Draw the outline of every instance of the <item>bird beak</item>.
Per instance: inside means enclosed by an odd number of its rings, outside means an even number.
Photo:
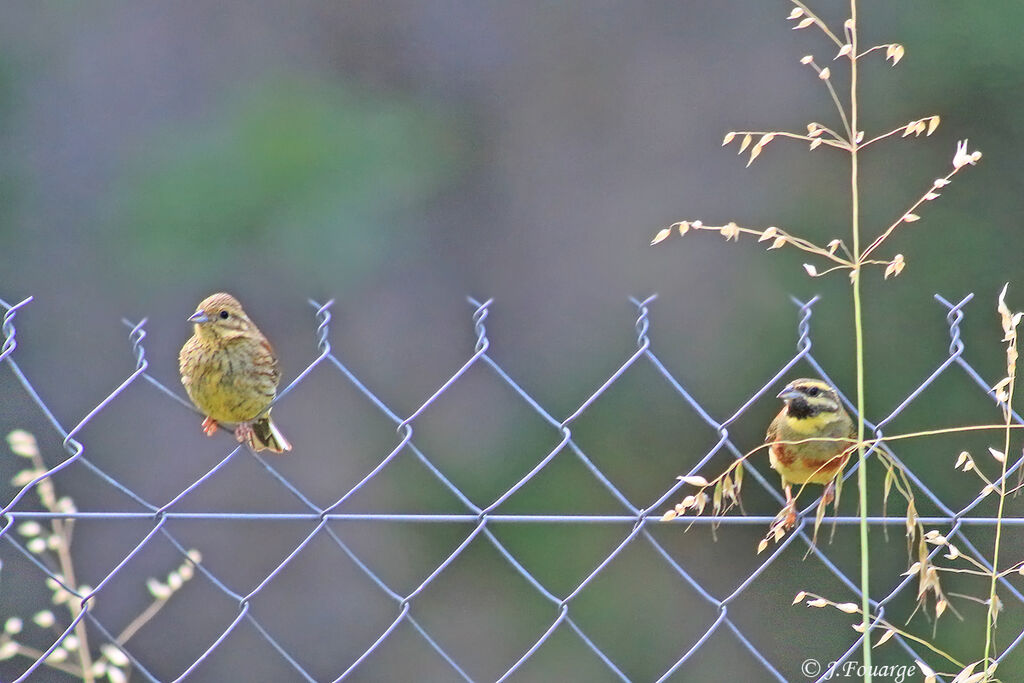
[[[187,318],[187,321],[197,324],[209,322],[209,317],[201,310],[197,310],[194,314]]]
[[[788,385],[784,390],[777,395],[777,398],[781,399],[785,401],[789,401],[801,396],[801,393]]]

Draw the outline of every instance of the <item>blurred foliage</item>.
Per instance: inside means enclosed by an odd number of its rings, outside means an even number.
[[[153,263],[186,264],[195,277],[251,269],[255,258],[280,271],[299,270],[313,278],[330,274],[332,285],[361,277],[395,254],[393,244],[403,242],[402,254],[415,254],[409,243],[423,238],[413,229],[413,209],[455,178],[463,152],[452,121],[404,98],[375,95],[338,83],[291,76],[276,76],[229,94],[204,122],[184,122],[157,135],[127,163],[118,187],[111,194],[116,205],[111,237],[136,256],[122,267],[145,269],[149,286],[161,287],[161,275],[148,266]],[[175,268],[169,268],[162,277],[175,279]]]

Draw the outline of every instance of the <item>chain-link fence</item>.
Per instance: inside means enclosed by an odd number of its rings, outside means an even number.
[[[626,493],[583,448],[573,432],[578,420],[632,369],[646,364],[715,437],[712,446],[691,462],[680,462],[678,474],[708,474],[711,461],[741,457],[748,448],[735,443],[729,430],[749,409],[798,374],[831,378],[812,353],[811,320],[815,300],[798,303],[798,341],[795,355],[727,417],[714,417],[653,351],[648,327],[652,298],[633,301],[637,310],[635,351],[567,416],[553,415],[492,355],[486,325],[491,303],[471,300],[475,349],[463,365],[407,416],[390,407],[333,352],[330,341],[331,303],[314,303],[318,356],[278,394],[279,403],[313,376],[343,377],[398,434],[360,480],[340,485],[334,502],[319,505],[279,471],[278,461],[235,446],[215,465],[166,502],[151,501],[92,460],[84,430],[135,386],[157,394],[168,410],[194,410],[177,386],[167,386],[147,372],[145,320],[127,324],[136,369],[73,425],[57,417],[18,363],[16,316],[30,310],[30,299],[12,305],[3,302],[0,402],[18,394],[26,395],[61,439],[66,456],[45,452],[46,468],[20,480],[0,511],[6,565],[28,567],[29,577],[70,601],[67,620],[37,624],[44,641],[33,658],[7,644],[2,665],[17,680],[56,680],[53,676],[118,680],[115,669],[143,680],[216,680],[209,661],[220,656],[231,670],[242,671],[240,662],[257,658],[266,675],[247,674],[246,680],[380,680],[371,659],[409,659],[410,680],[689,680],[696,675],[734,681],[729,665],[701,660],[701,652],[713,647],[738,659],[755,680],[824,680],[835,675],[828,662],[855,662],[863,636],[830,622],[841,650],[820,658],[818,670],[798,663],[798,653],[810,658],[820,631],[798,635],[803,644],[787,650],[765,636],[786,620],[793,593],[778,575],[829,576],[832,584],[854,596],[860,593],[853,564],[833,557],[844,548],[811,539],[816,501],[804,506],[794,531],[764,554],[717,558],[742,575],[726,584],[689,563],[725,552],[725,546],[702,542],[704,532],[750,529],[743,546],[750,549],[774,518],[771,512],[661,521],[662,513],[683,496],[683,482],[668,480],[659,495],[644,501]],[[474,368],[482,368],[542,422],[555,446],[530,456],[536,465],[486,504],[475,504],[418,438],[418,420]],[[278,626],[277,607],[261,608],[261,600],[300,557],[326,547],[335,553],[331,570],[361,576],[363,590],[391,604],[384,628],[347,634],[312,616],[301,637]],[[120,580],[158,542],[174,549],[189,574],[150,587],[162,605],[175,603],[167,591],[203,590],[202,601],[218,607],[203,615],[178,614],[152,623],[165,647],[136,645],[123,628],[132,615],[125,610],[102,613],[96,605],[116,602],[118,591],[138,591]],[[455,573],[461,557],[482,546],[508,570],[496,591],[513,593],[533,613],[547,614],[523,646],[502,641],[524,624],[498,625],[479,638],[471,636],[481,615],[496,608],[490,593],[474,582],[448,592],[462,604],[441,606],[427,592],[447,574]],[[39,526],[56,519],[94,526],[135,524],[128,547],[103,550],[106,565],[91,588],[60,573],[37,540]],[[619,511],[612,514],[557,514],[539,510],[509,513],[504,504],[547,469],[567,459],[583,465],[575,472],[610,495]],[[509,528],[551,525],[569,536],[599,527],[611,542],[576,579],[555,581],[533,569],[536,550],[505,534]],[[598,588],[611,566],[641,547],[649,561],[665,568],[662,584],[638,570],[624,585],[640,592],[649,580],[655,593],[686,595],[691,607],[666,624],[649,613],[613,624],[593,603],[630,601],[632,593]],[[190,509],[190,497],[240,461],[257,463],[260,476],[298,501],[298,512]],[[214,559],[233,551],[217,542],[195,543],[185,523],[249,529],[239,543],[259,544],[285,527],[302,529],[299,541],[273,560],[256,583],[239,588]],[[445,527],[453,541],[408,586],[394,579],[391,563],[365,559],[366,535],[394,523],[424,531]],[[919,474],[900,460],[898,446],[892,456],[936,513],[920,518],[928,528],[937,528],[964,553],[990,569],[989,558],[967,531],[996,525],[980,494],[965,505],[948,505]],[[886,416],[868,427],[876,438],[938,378],[959,372],[976,387],[979,402],[995,402],[989,383],[966,361],[959,327],[970,296],[956,303],[935,297],[946,311],[950,340],[948,356]],[[461,512],[402,512],[401,499],[379,500],[359,511],[348,506],[401,459],[419,467],[408,485],[437,487],[458,502]],[[52,510],[36,502],[40,485],[62,474],[93,478],[128,503],[94,511]],[[914,600],[915,578],[898,574],[906,567],[906,553],[895,552],[902,569],[873,582],[872,607],[880,619],[897,599]],[[750,462],[747,481],[780,507],[783,502],[776,477],[763,462]],[[923,643],[896,634],[888,646],[895,662],[935,661]],[[13,611],[25,597],[3,595],[4,643],[31,640]],[[1001,661],[1016,656],[1023,632],[1010,615],[1001,621]],[[624,661],[618,639],[651,644],[640,656],[658,673],[652,676]],[[1024,595],[1008,578],[999,579],[1007,615],[1018,611]],[[824,521],[846,531],[855,528],[857,515],[837,513]],[[903,530],[903,516],[879,516],[873,511],[868,523]],[[305,586],[326,604],[341,584]],[[80,622],[97,654],[81,659]],[[196,649],[188,635],[214,628]],[[347,593],[338,609],[370,598]],[[74,664],[91,661],[94,671],[84,676]],[[320,653],[315,665],[305,656],[311,647]],[[558,640],[558,658],[543,655]],[[984,624],[981,611],[968,623]],[[743,602],[760,605],[744,614]],[[1020,518],[1003,521],[1019,529]]]

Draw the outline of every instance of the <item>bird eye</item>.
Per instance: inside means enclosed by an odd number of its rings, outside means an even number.
[[[819,388],[817,387],[812,387],[814,386],[808,388],[807,392],[808,396],[814,397],[818,395],[819,393]]]
[[[226,310],[222,310],[221,312],[220,310],[219,317],[222,319],[227,319],[229,318],[229,314]]]

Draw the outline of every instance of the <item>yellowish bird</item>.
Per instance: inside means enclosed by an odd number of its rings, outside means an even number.
[[[234,297],[225,293],[216,293],[204,299],[188,319],[194,325],[194,334],[184,345],[179,354],[179,368],[182,382],[190,399],[206,417],[202,424],[203,432],[212,436],[220,423],[234,424],[236,439],[256,451],[267,449],[277,453],[291,450],[291,445],[270,419],[270,405],[275,397],[280,375],[277,358],[269,342],[247,315]]]
[[[835,389],[825,382],[815,379],[797,379],[787,385],[778,396],[785,405],[769,426],[766,438],[769,448],[771,466],[780,474],[786,497],[786,526],[791,526],[796,521],[796,510],[791,485],[809,483],[827,485],[824,496],[825,503],[831,500],[834,490],[834,482],[844,469],[856,440],[856,427],[844,408]],[[802,443],[792,443],[806,439],[821,439]]]

